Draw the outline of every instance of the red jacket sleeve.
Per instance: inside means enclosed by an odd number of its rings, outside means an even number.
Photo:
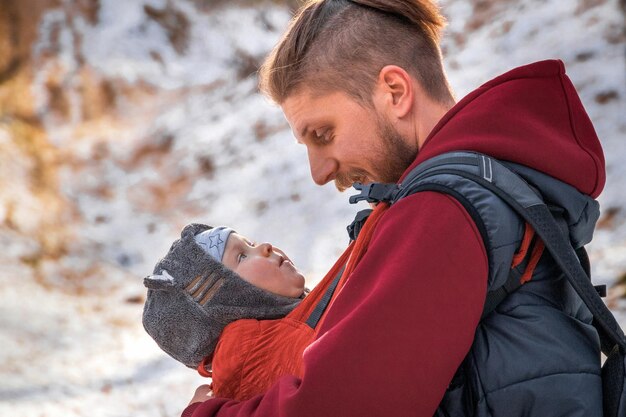
[[[422,192],[402,200],[389,209],[378,225],[367,252],[331,306],[317,339],[304,353],[304,373],[301,379],[289,376],[282,378],[264,394],[244,402],[215,399],[204,402],[193,410],[192,417],[227,416],[269,416],[273,417],[340,416],[344,417],[379,416],[432,416],[456,370],[470,348],[485,300],[488,266],[482,239],[472,219],[458,202],[447,195],[431,192]]]

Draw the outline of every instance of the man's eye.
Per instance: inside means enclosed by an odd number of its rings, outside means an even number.
[[[319,130],[315,130],[314,132],[315,138],[318,143],[324,144],[329,143],[332,139],[331,133],[330,129],[323,129]]]

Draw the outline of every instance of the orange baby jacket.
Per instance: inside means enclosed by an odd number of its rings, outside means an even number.
[[[307,320],[326,292],[328,288],[345,265],[353,247],[351,244],[320,283],[305,297],[301,303],[284,318],[271,320],[242,319],[231,323],[225,327],[220,337],[211,361],[213,393],[215,397],[222,397],[240,400],[248,399],[264,392],[283,375],[302,376],[302,355],[305,348],[314,341],[316,329],[307,324]]]

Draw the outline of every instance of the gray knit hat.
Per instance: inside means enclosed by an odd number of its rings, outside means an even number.
[[[260,319],[273,319],[283,317],[299,304],[301,299],[280,296],[259,288],[249,283],[208,254],[195,240],[195,236],[212,228],[202,224],[189,224],[182,230],[180,239],[174,242],[165,257],[157,263],[152,274],[144,279],[144,284],[148,289],[147,298],[143,313],[143,324],[146,331],[166,353],[187,366],[195,369],[204,358],[212,354],[222,331],[226,325],[236,320],[249,318]]]

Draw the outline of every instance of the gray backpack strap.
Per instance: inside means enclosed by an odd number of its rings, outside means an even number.
[[[306,322],[307,325],[313,329],[318,325],[322,316],[326,310],[330,302],[338,284],[343,274],[346,265],[344,265],[339,271],[329,286],[326,291],[317,304],[314,309],[310,314]]]

